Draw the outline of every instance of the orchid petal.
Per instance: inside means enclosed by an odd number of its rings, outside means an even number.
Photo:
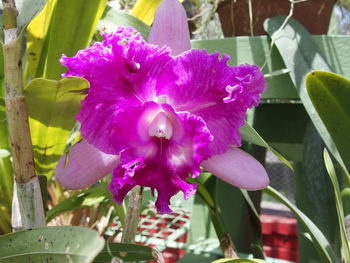
[[[214,137],[214,141],[209,145],[212,155],[222,154],[228,150],[231,145],[236,146],[241,146],[241,137],[238,129],[244,124],[246,110],[253,106],[257,106],[260,100],[260,95],[266,88],[264,77],[258,66],[254,65],[242,65],[233,67],[229,67],[227,64],[229,57],[225,55],[219,59],[219,53],[209,54],[204,50],[190,50],[168,62],[157,82],[157,96],[167,96],[169,103],[174,107],[176,111],[188,111],[191,113],[202,117],[211,133]]]
[[[153,45],[147,44],[135,30],[128,28],[119,28],[117,33],[104,35],[105,41],[96,43],[91,47],[79,51],[73,58],[63,57],[61,61],[69,70],[64,76],[78,76],[86,78],[90,83],[90,88],[87,96],[82,102],[82,108],[76,118],[81,124],[81,133],[83,137],[97,148],[106,153],[113,154],[120,154],[110,147],[110,132],[119,113],[123,111],[126,107],[135,106],[139,106],[146,102],[155,99],[155,82],[160,72],[171,58],[169,48],[159,48]]]
[[[69,189],[82,189],[96,182],[103,177],[112,172],[113,168],[119,164],[119,156],[106,154],[100,151],[90,144],[85,139],[72,147],[69,155],[65,154],[60,158],[56,168],[55,175],[60,184]],[[65,168],[66,160],[68,163]]]
[[[190,43],[190,35],[188,27],[187,17],[186,12],[184,8],[181,3],[177,0],[164,0],[158,7],[155,15],[154,22],[151,28],[148,39],[148,43],[155,44],[159,46],[169,46],[172,50],[172,55],[178,55],[183,52],[188,50],[191,48]]]
[[[265,169],[257,160],[247,153],[242,150],[238,148],[232,148],[224,154],[218,155],[212,157],[208,160],[202,162],[202,167],[227,183],[244,189],[251,190],[257,190],[265,188],[269,183],[269,178]]]

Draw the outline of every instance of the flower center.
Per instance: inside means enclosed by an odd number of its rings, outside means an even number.
[[[165,112],[161,111],[156,116],[151,123],[148,129],[148,132],[149,136],[154,136],[159,138],[163,138],[170,139],[173,133],[173,129],[172,125]]]
[[[160,95],[160,96],[156,98],[156,102],[159,104],[166,104],[168,103],[168,99],[166,95]]]

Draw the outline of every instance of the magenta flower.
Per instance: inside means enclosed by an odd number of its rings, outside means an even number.
[[[196,186],[186,182],[188,175],[200,176],[201,166],[230,184],[250,190],[264,188],[269,182],[265,169],[254,158],[237,148],[242,143],[239,129],[244,123],[245,113],[248,108],[258,105],[261,93],[266,89],[263,74],[257,65],[242,65],[231,68],[226,64],[230,57],[224,55],[220,59],[218,53],[209,54],[204,50],[189,50],[189,35],[184,10],[177,0],[164,0],[157,12],[154,23],[148,41],[159,45],[147,44],[134,29],[121,27],[114,33],[103,34],[104,41],[96,43],[87,49],[81,50],[71,59],[63,55],[61,63],[69,69],[63,76],[77,76],[85,78],[91,83],[87,97],[82,102],[82,108],[76,118],[81,124],[82,142],[73,147],[67,168],[64,168],[64,156],[60,161],[56,170],[57,179],[65,186],[72,189],[84,188],[112,171],[110,189],[117,203],[121,203],[127,193],[136,185],[145,186],[157,191],[158,197],[155,205],[160,213],[167,213],[171,211],[169,207],[170,198],[181,190],[186,199],[195,192]],[[166,16],[168,7],[172,10],[173,20],[169,21]],[[175,52],[168,47],[163,44],[168,44]]]

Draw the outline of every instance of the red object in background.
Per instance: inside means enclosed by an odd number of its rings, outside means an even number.
[[[297,262],[298,261],[297,240],[297,220],[294,218],[283,217],[279,216],[261,215],[262,230],[263,236],[264,251],[266,256],[276,258]]]

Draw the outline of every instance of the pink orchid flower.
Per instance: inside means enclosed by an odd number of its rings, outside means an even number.
[[[227,66],[229,58],[226,54],[219,58],[219,53],[209,54],[204,50],[190,50],[190,40],[185,10],[177,0],[164,0],[158,8],[149,36],[148,43],[132,28],[119,27],[116,33],[103,34],[104,40],[80,51],[72,58],[62,56],[61,63],[69,69],[63,76],[80,76],[90,81],[90,88],[87,96],[82,102],[82,109],[75,118],[81,123],[81,133],[84,140],[72,147],[68,164],[65,168],[65,155],[61,158],[56,169],[56,177],[62,185],[70,189],[80,189],[94,183],[106,175],[112,173],[110,188],[116,202],[121,203],[127,193],[136,185],[145,186],[157,191],[156,207],[161,214],[171,212],[169,205],[171,197],[182,190],[186,199],[195,192],[196,186],[185,182],[190,173],[194,178],[200,175],[202,167],[228,183],[249,190],[256,190],[268,186],[269,179],[263,166],[251,156],[238,148],[242,144],[239,129],[244,123],[246,110],[259,104],[261,94],[266,88],[264,77],[258,66],[254,65]]]

